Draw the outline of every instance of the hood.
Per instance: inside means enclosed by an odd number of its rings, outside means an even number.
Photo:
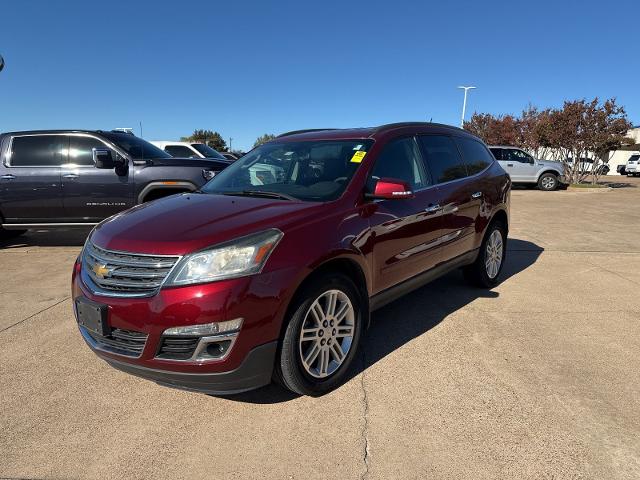
[[[109,218],[96,227],[91,240],[96,244],[105,249],[162,255],[182,255],[246,235],[270,228],[278,228],[283,232],[310,218],[316,218],[322,207],[321,203],[301,202],[262,198],[189,193],[168,197],[138,206]]]
[[[149,160],[148,166],[152,167],[155,166],[167,166],[188,167],[215,168],[217,167],[224,168],[234,162],[223,159],[209,158],[184,158],[172,157],[170,158],[158,158]]]

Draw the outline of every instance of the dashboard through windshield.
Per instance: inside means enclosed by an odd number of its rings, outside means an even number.
[[[369,140],[354,140],[286,142],[270,143],[260,146],[225,169],[202,188],[203,193],[218,194],[239,194],[243,193],[258,195],[261,191],[301,200],[320,201],[327,201],[336,199],[342,194],[373,142]]]

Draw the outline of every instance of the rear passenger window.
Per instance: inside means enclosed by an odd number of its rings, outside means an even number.
[[[414,137],[391,140],[384,148],[375,163],[372,174],[373,179],[377,180],[381,178],[390,178],[402,180],[410,184],[413,190],[425,187],[430,184],[426,175],[421,161],[419,149]]]
[[[435,183],[442,183],[466,177],[467,175],[467,169],[460,155],[456,146],[450,137],[442,135],[424,135],[419,137],[425,154],[428,166]]]
[[[492,153],[496,160],[503,160],[502,155],[502,149],[500,148],[490,148],[491,153]]]
[[[67,137],[63,135],[32,135],[30,136],[19,136],[12,139],[10,158],[9,162],[10,166],[15,166],[19,167],[28,166],[58,166],[67,162]]]
[[[456,137],[456,140],[462,152],[464,161],[465,161],[469,175],[474,175],[484,170],[492,163],[494,159],[492,155],[482,143],[473,139],[461,137]]]
[[[71,136],[70,141],[68,163],[83,166],[94,166],[93,155],[93,148],[99,148],[103,149],[108,148],[105,144],[94,138],[81,136]]]

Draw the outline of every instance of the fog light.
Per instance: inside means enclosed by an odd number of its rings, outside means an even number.
[[[204,324],[170,328],[164,331],[164,335],[177,335],[200,336],[206,336],[230,333],[239,331],[243,322],[242,317],[234,320]]]
[[[219,342],[211,343],[207,344],[206,349],[200,353],[199,358],[219,358],[225,356],[231,345],[233,341],[229,340],[224,340]]]

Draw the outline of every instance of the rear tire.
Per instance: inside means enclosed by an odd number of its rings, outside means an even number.
[[[475,262],[463,269],[464,277],[473,285],[482,288],[493,288],[499,283],[499,279],[506,257],[507,234],[505,225],[500,221],[496,221],[491,223],[486,232]]]
[[[558,178],[555,174],[549,173],[545,173],[539,178],[538,183],[538,189],[545,191],[553,191],[557,189],[559,183]]]
[[[344,382],[350,367],[356,355],[362,335],[363,321],[362,301],[355,285],[349,278],[341,274],[328,274],[313,280],[297,297],[282,340],[275,366],[276,380],[286,388],[301,395],[320,396],[332,390]]]

